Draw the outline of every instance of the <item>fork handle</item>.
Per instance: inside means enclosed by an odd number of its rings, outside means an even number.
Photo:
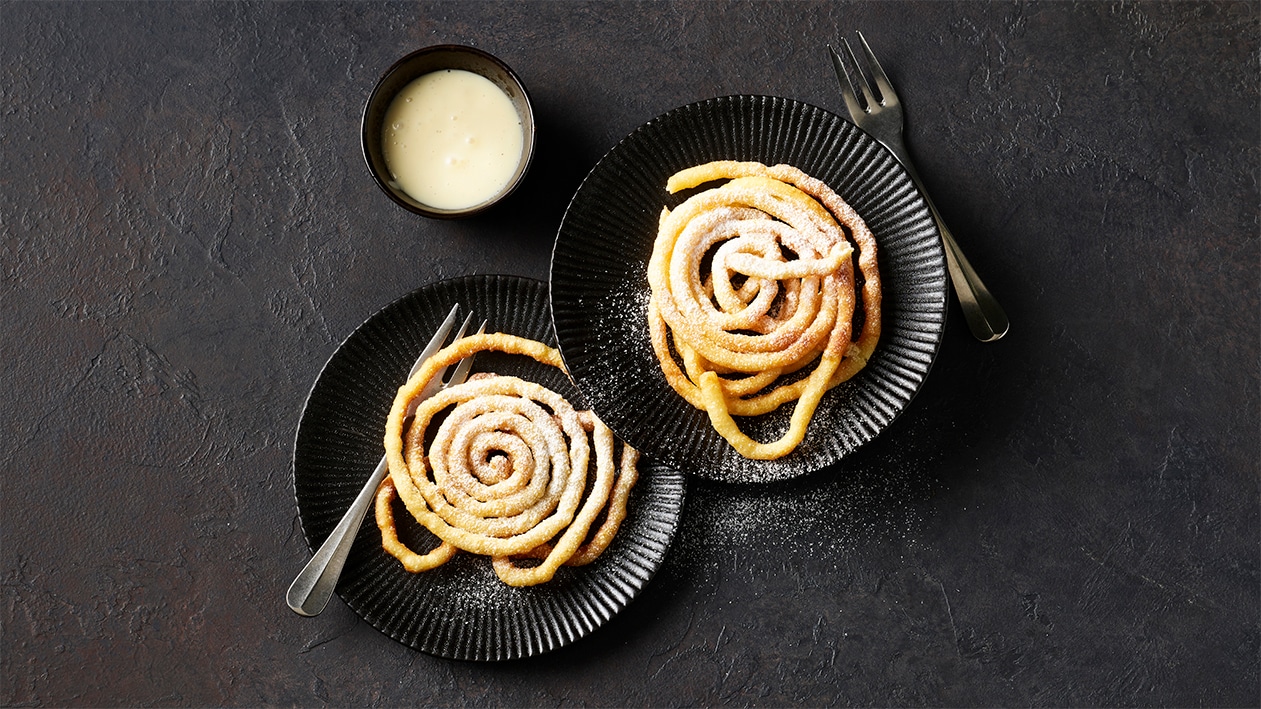
[[[347,559],[357,533],[374,499],[377,488],[388,472],[388,460],[383,456],[373,473],[350,507],[329,536],[298,575],[288,590],[286,597],[287,604],[294,612],[304,616],[317,616],[328,603]]]
[[[1005,312],[968,261],[930,198],[904,149],[885,144],[902,164],[922,195],[938,227],[944,244],[948,271],[967,323],[972,334],[981,342],[992,342],[1004,336],[1009,328],[1009,321]]]
[[[945,248],[947,267],[966,321],[973,335],[982,342],[991,342],[1003,337],[1009,329],[1009,321],[1005,312],[984,284],[955,241],[951,233],[930,203],[930,207],[939,228]]]

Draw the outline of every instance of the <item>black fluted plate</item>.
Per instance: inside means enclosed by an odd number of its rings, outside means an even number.
[[[728,482],[759,482],[786,479],[836,463],[882,432],[909,404],[930,370],[945,326],[946,274],[942,242],[926,203],[892,154],[844,119],[823,109],[783,98],[730,95],[676,108],[642,125],[609,151],[586,177],[567,208],[553,251],[550,286],[554,325],[565,363],[592,408],[618,435],[642,451],[693,474]],[[802,444],[790,455],[775,461],[747,461],[714,431],[705,412],[693,408],[669,386],[652,351],[646,317],[649,294],[647,270],[662,206],[673,209],[684,197],[666,193],[666,179],[678,170],[718,159],[790,164],[824,181],[857,210],[876,236],[883,289],[883,334],[871,360],[858,376],[830,391],[821,402]],[[777,439],[787,427],[792,404],[761,416],[736,419],[744,431],[761,442]]]
[[[627,605],[641,590],[661,565],[676,529],[685,493],[684,475],[644,457],[628,508],[628,515],[610,547],[592,565],[561,568],[551,582],[527,588],[508,587],[495,576],[488,557],[460,553],[443,567],[412,575],[384,551],[371,512],[357,536],[336,591],[349,607],[383,633],[416,649],[447,658],[469,660],[503,660],[530,656],[559,648],[593,631]],[[509,276],[471,276],[444,281],[416,290],[373,315],[349,336],[325,365],[309,396],[296,435],[293,475],[299,514],[308,543],[314,550],[326,539],[382,457],[385,422],[398,387],[405,382],[412,363],[455,303],[487,322],[487,331],[515,334],[554,345],[545,283]],[[523,357],[484,352],[476,357],[473,371],[490,371],[530,379],[568,397],[576,408],[584,408],[581,396],[563,372]],[[399,505],[396,510],[400,538],[421,553],[434,546],[434,538]]]

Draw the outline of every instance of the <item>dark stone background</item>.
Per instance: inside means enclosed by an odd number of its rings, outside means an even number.
[[[3,517],[0,703],[8,706],[219,705],[1257,705],[1259,701],[1259,168],[1259,3],[106,3],[0,3],[0,225]],[[929,382],[896,425],[842,466],[786,484],[752,488],[693,483],[682,527],[664,569],[629,609],[586,639],[541,658],[495,665],[441,661],[388,640],[335,600],[321,617],[304,620],[285,609],[282,592],[308,556],[293,501],[290,460],[300,405],[334,347],[370,313],[417,286],[458,273],[505,273],[547,278],[551,241],[572,191],[603,152],[640,123],[674,106],[731,92],[776,94],[843,111],[825,46],[858,28],[866,33],[909,106],[912,151],[947,222],[1012,317],[1011,334],[994,345],[973,341],[952,302],[947,333]],[[530,88],[540,120],[539,157],[523,188],[501,209],[464,223],[428,222],[393,206],[368,178],[357,139],[361,106],[381,70],[411,49],[439,42],[474,43],[513,64]]]

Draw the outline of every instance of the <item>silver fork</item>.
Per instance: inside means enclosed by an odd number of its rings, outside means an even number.
[[[944,243],[948,269],[955,290],[970,330],[977,339],[987,342],[999,339],[1007,333],[1010,324],[1005,313],[963,254],[928,195],[910,159],[903,137],[904,120],[901,102],[860,31],[858,35],[866,60],[865,64],[875,83],[879,96],[874,95],[862,71],[863,63],[858,60],[847,40],[841,39],[854,68],[864,101],[860,103],[857,97],[858,92],[837,50],[829,45],[833,63],[852,122],[890,150],[906,170],[922,194],[938,226]]]
[[[388,459],[384,455],[350,507],[329,536],[294,580],[286,594],[287,605],[295,612],[304,616],[317,616],[327,605],[342,571],[357,533],[374,499],[376,490],[388,472]],[[413,407],[407,414],[413,413],[415,404],[450,386],[461,383],[467,379],[474,358],[468,356],[458,364],[448,380],[442,381],[446,368],[439,371],[413,401]],[[417,372],[426,360],[441,348],[456,319],[459,308],[457,303],[435,333],[414,364],[408,378]],[[462,339],[472,318],[471,312],[451,342]],[[481,332],[487,324],[483,322]]]

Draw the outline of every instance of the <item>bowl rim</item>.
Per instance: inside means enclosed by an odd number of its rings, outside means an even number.
[[[361,149],[366,166],[375,183],[394,203],[415,214],[436,219],[457,219],[469,217],[485,211],[501,202],[514,193],[529,171],[535,153],[536,131],[533,105],[527,88],[517,73],[504,61],[488,51],[468,45],[446,43],[426,46],[410,52],[398,59],[381,74],[364,103],[360,121]],[[522,156],[513,177],[504,189],[485,201],[463,209],[440,209],[424,205],[417,200],[404,198],[392,187],[373,163],[370,132],[369,116],[383,98],[382,91],[388,80],[422,56],[442,53],[471,55],[488,62],[501,71],[508,81],[520,91],[525,114],[521,117],[524,130]],[[432,71],[440,71],[440,67],[416,74],[412,80]]]

